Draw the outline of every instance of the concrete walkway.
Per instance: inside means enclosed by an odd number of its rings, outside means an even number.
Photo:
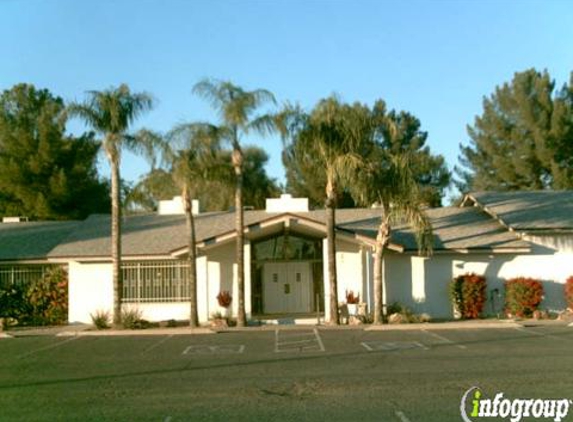
[[[379,331],[402,330],[425,330],[430,329],[434,330],[475,329],[485,329],[514,328],[523,327],[521,323],[511,320],[466,320],[462,321],[455,321],[428,323],[416,323],[396,324],[374,325],[369,325],[364,328],[365,331]]]
[[[209,328],[203,328],[178,327],[174,328],[155,328],[131,330],[125,329],[83,330],[85,331],[63,331],[56,334],[58,337],[81,336],[133,336],[172,335],[186,335],[209,334],[215,334],[216,332]]]

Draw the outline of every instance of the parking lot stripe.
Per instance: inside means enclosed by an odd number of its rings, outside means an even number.
[[[454,342],[445,337],[430,331],[428,331],[424,329],[425,330],[420,330],[423,332],[433,337],[442,341],[443,343],[451,345],[456,347],[460,349],[467,349],[467,346],[457,343]]]
[[[395,411],[395,415],[399,418],[401,422],[411,422],[402,411]]]
[[[279,353],[279,330],[277,329],[275,329],[275,353]]]
[[[63,345],[64,344],[76,340],[80,338],[79,336],[74,336],[62,341],[58,341],[57,343],[42,347],[31,351],[26,353],[19,356],[17,357],[20,359],[27,357],[40,352],[56,348]]]
[[[560,337],[550,334],[541,333],[533,330],[534,329],[527,329],[523,327],[515,327],[514,329],[520,332],[521,332],[532,335],[537,336],[548,338],[556,340],[564,340],[569,341],[572,339],[564,337]]]
[[[141,352],[144,354],[154,349],[162,344],[174,336],[172,335],[168,335],[159,341],[153,344],[149,347]]]
[[[320,336],[317,328],[314,328],[313,330],[314,332],[321,351],[324,352],[325,350],[325,349],[324,345]]]
[[[374,350],[368,343],[364,342],[363,342],[360,344],[370,352]]]

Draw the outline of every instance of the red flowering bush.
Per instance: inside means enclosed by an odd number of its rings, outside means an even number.
[[[450,285],[450,298],[454,306],[464,319],[474,319],[479,317],[484,308],[486,300],[486,281],[485,277],[472,273],[467,273],[454,278]]]
[[[566,303],[567,303],[568,308],[573,310],[573,276],[570,276],[566,281],[564,289]]]
[[[505,281],[505,305],[506,313],[511,316],[524,317],[528,317],[532,316],[539,306],[543,298],[543,287],[541,282],[535,279],[522,277],[519,277]]]
[[[68,275],[66,271],[60,267],[55,267],[46,272],[43,278],[30,286],[27,292],[27,298],[31,311],[28,323],[34,325],[46,325],[63,324],[67,323],[68,317]]]

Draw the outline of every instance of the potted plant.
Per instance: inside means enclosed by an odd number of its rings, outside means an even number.
[[[356,316],[358,312],[358,305],[360,301],[360,298],[358,294],[354,295],[356,294],[352,290],[350,291],[346,291],[346,302],[349,316]]]
[[[232,297],[229,291],[223,290],[222,292],[221,290],[217,296],[217,298],[219,306],[223,308],[225,317],[229,317],[230,315],[230,309],[229,309],[232,302]]]

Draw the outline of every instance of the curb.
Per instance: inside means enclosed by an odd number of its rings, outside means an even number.
[[[430,329],[435,330],[448,330],[471,329],[490,329],[513,328],[519,328],[523,326],[515,321],[508,321],[506,322],[500,321],[494,322],[452,322],[438,323],[406,324],[392,324],[375,326],[375,325],[364,328],[365,331],[383,331],[402,330],[406,331],[411,330],[426,330]]]
[[[64,331],[56,334],[56,337],[73,337],[77,336],[79,337],[83,336],[87,337],[104,336],[152,336],[157,335],[161,336],[170,335],[188,335],[211,334],[216,334],[216,332],[207,328],[196,328],[194,329],[186,328],[184,329],[170,329],[166,330],[162,329],[123,330],[110,330],[84,331]]]

